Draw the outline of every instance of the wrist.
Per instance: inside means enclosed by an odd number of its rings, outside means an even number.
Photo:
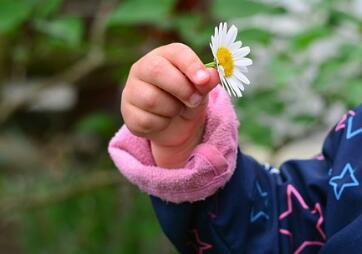
[[[203,116],[199,123],[195,126],[193,134],[186,140],[183,143],[176,146],[169,146],[161,145],[151,141],[151,148],[152,154],[157,166],[165,168],[181,168],[185,166],[189,157],[196,146],[202,142],[202,140],[205,124],[205,117]]]

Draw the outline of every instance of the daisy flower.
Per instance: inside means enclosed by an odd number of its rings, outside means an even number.
[[[209,67],[216,67],[219,74],[221,83],[230,95],[241,97],[244,90],[244,84],[248,85],[251,83],[244,74],[248,71],[246,67],[252,64],[252,60],[245,57],[250,51],[250,47],[241,47],[242,43],[239,41],[235,41],[237,34],[237,29],[233,24],[228,30],[227,23],[220,23],[219,27],[215,27],[215,32],[213,36],[211,36],[211,41],[210,46],[215,60],[212,63],[205,65]]]

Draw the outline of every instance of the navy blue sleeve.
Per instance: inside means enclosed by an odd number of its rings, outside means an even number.
[[[291,160],[284,163],[278,170],[268,165],[262,165],[240,151],[238,152],[236,169],[230,181],[213,195],[204,200],[193,203],[176,204],[163,201],[156,197],[151,197],[158,219],[165,233],[176,247],[180,253],[212,254],[251,253],[362,253],[362,192],[360,184],[362,177],[362,105],[357,108],[345,114],[329,134],[324,143],[321,155],[309,160]]]

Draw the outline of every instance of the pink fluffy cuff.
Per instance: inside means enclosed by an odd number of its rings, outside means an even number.
[[[122,174],[131,182],[137,185],[141,190],[146,192],[151,195],[156,196],[164,200],[176,203],[187,202],[193,202],[204,199],[213,194],[230,179],[235,169],[238,143],[237,144],[238,130],[238,121],[229,97],[223,88],[218,86],[210,93],[206,119],[206,125],[202,143],[196,147],[189,158],[187,163],[184,168],[172,169],[161,168],[156,166],[150,149],[150,145],[148,140],[134,136],[124,125],[115,135],[110,142],[108,149],[111,157]]]

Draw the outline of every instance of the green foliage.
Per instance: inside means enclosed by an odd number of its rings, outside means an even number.
[[[285,11],[281,8],[255,1],[243,0],[214,0],[212,7],[212,14],[216,17],[224,20],[226,19],[251,16],[257,14],[264,13],[275,14],[279,14]]]
[[[139,254],[154,253],[167,254],[174,253],[174,249],[164,240],[147,196],[124,182],[117,184],[113,175],[105,182],[97,173],[117,171],[108,156],[106,144],[118,128],[120,90],[126,81],[130,66],[140,57],[155,47],[179,40],[192,47],[205,63],[213,59],[208,42],[215,26],[221,21],[233,22],[240,28],[238,38],[252,50],[250,56],[254,62],[248,74],[252,84],[248,86],[242,98],[234,101],[240,121],[240,140],[263,145],[272,155],[283,145],[297,139],[302,139],[318,130],[324,130],[329,122],[324,115],[331,108],[351,108],[362,102],[362,48],[361,44],[362,20],[353,10],[352,1],[305,1],[306,9],[300,9],[286,1],[234,0],[192,1],[160,0],[119,0],[109,13],[98,15],[104,1],[22,0],[0,0],[0,89],[15,82],[27,89],[37,80],[56,81],[71,87],[78,96],[77,104],[69,110],[60,112],[17,110],[1,128],[6,131],[0,134],[0,213],[3,207],[15,205],[1,220],[14,222],[14,235],[6,235],[6,241],[15,243],[25,253],[106,253]],[[93,174],[102,184],[93,188],[78,189],[88,182]],[[7,252],[1,245],[4,236],[0,235],[0,251]],[[296,126],[304,130],[299,133],[292,132]],[[98,29],[105,22],[104,32]],[[339,112],[335,116],[336,120],[340,117]],[[93,59],[102,59],[99,63]]]
[[[184,41],[189,44],[198,49],[201,49],[205,47],[205,42],[208,42],[210,36],[213,32],[213,27],[208,24],[206,24],[202,17],[199,14],[195,13],[193,14],[187,14],[177,17],[174,22],[177,29]]]
[[[93,113],[90,115],[80,119],[76,127],[76,131],[80,133],[95,134],[99,135],[106,138],[110,136],[115,132],[117,128],[114,120],[109,114],[103,113]]]
[[[273,82],[273,84],[277,87],[281,89],[287,86],[292,82],[294,77],[301,71],[297,66],[291,64],[291,59],[289,59],[281,56],[279,57],[274,57],[271,61],[269,66],[268,67],[268,71],[269,69]]]
[[[239,39],[246,43],[244,44],[255,43],[262,44],[266,44],[266,45],[270,43],[274,35],[269,31],[264,29],[256,28],[249,28],[240,30],[238,35],[238,39]]]
[[[290,42],[291,42],[293,48],[298,50],[302,49],[306,49],[310,44],[319,39],[331,35],[332,31],[331,28],[324,26],[317,26],[308,29],[292,37]]]
[[[26,213],[21,219],[24,234],[22,240],[27,253],[60,253],[64,254],[69,253],[90,254],[107,253],[111,254],[122,253],[126,254],[151,252],[158,253],[160,247],[153,243],[159,240],[160,228],[154,218],[154,214],[150,212],[151,208],[150,203],[146,196],[141,194],[134,189],[128,198],[131,203],[127,205],[130,210],[125,210],[124,200],[119,200],[117,188],[111,187],[107,187],[94,191],[88,192],[87,195],[80,195],[65,201],[50,205],[45,208],[32,210]]]
[[[36,30],[45,34],[52,38],[62,41],[66,45],[71,47],[75,47],[80,46],[83,34],[83,30],[81,19],[77,17],[64,17],[56,19],[50,21],[44,20],[36,20],[34,24]]]
[[[0,3],[0,34],[2,33],[6,33],[11,32],[18,28],[29,16],[31,12],[31,7],[34,1],[28,0],[29,1],[23,0],[16,1],[10,0],[1,0]]]
[[[54,14],[58,11],[61,4],[62,4],[63,0],[38,0],[34,10],[35,16],[39,18],[39,17],[44,18],[48,17]]]
[[[122,1],[112,14],[110,16],[109,21],[110,25],[115,25],[119,24],[124,25],[147,24],[152,24],[161,25],[166,23],[171,11],[173,6],[174,6],[175,0],[155,0],[151,1],[147,0],[125,0],[127,1]]]

